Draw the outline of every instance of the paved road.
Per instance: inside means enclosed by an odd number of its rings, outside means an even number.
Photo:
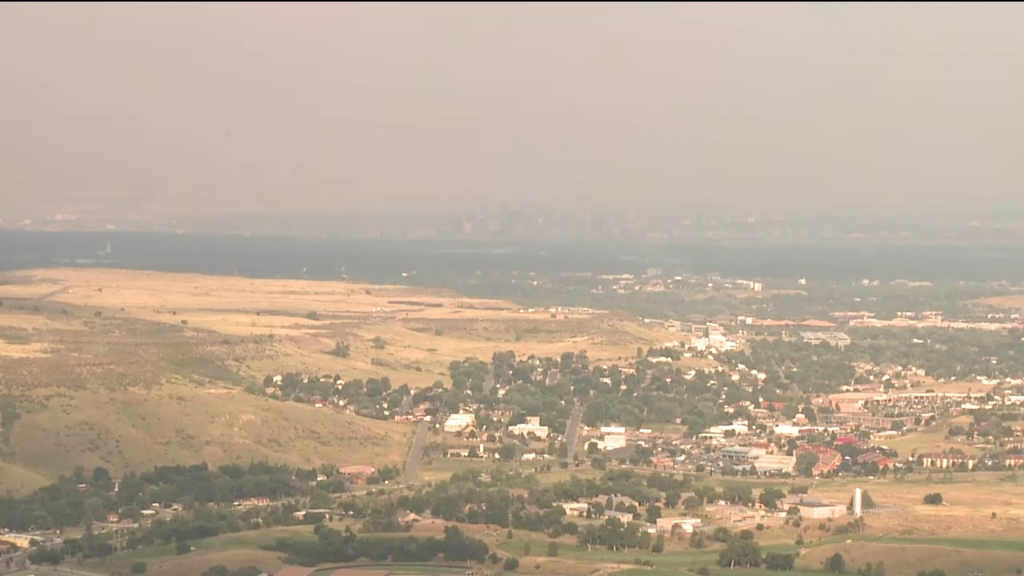
[[[401,484],[406,485],[411,483],[415,480],[423,450],[426,445],[429,434],[429,424],[422,420],[418,425],[416,435],[413,442],[401,480]]]
[[[583,405],[577,398],[574,405],[573,411],[567,424],[565,439],[568,450],[568,461],[573,462],[576,451],[583,413]]]

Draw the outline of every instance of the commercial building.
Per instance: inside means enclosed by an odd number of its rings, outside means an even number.
[[[451,414],[442,426],[445,433],[454,433],[463,431],[466,428],[475,424],[475,415],[471,413],[459,413],[455,414]]]
[[[538,438],[545,439],[549,436],[549,427],[540,425],[540,417],[527,417],[525,423],[512,426],[508,428],[510,434],[524,436],[528,436],[532,434]]]
[[[844,333],[840,332],[800,332],[799,335],[802,341],[813,345],[825,343],[837,348],[843,349],[851,343],[850,337]]]
[[[844,505],[806,497],[807,496],[801,496],[793,499],[788,498],[784,501],[787,508],[793,506],[798,507],[802,519],[830,519],[843,517],[848,514],[847,507]]]
[[[684,533],[691,534],[695,528],[699,527],[702,521],[698,518],[678,517],[670,518],[658,518],[656,521],[656,528],[658,532],[667,533],[671,533],[676,527]]]

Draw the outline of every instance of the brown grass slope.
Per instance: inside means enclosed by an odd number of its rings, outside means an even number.
[[[674,338],[669,332],[648,327],[630,317],[599,312],[551,315],[547,310],[523,311],[511,302],[467,298],[450,292],[407,287],[296,280],[266,280],[104,269],[49,269],[3,274],[0,283],[0,407],[8,406],[0,426],[0,489],[23,492],[75,467],[104,465],[116,473],[170,463],[272,461],[298,465],[402,462],[412,433],[409,425],[373,421],[332,411],[254,397],[239,390],[269,374],[297,371],[312,374],[342,374],[346,379],[388,375],[394,385],[426,386],[437,380],[448,381],[448,363],[471,356],[488,359],[496,349],[558,357],[565,350],[586,350],[593,361],[612,362],[635,355],[636,346],[659,345]],[[351,357],[341,359],[327,353],[339,339],[351,344]],[[378,335],[387,342],[382,348],[372,343]]]

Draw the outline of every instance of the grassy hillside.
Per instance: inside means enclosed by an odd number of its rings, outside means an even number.
[[[30,487],[81,465],[89,469],[100,464],[117,473],[171,463],[194,463],[204,459],[212,465],[264,459],[299,466],[311,466],[326,462],[341,464],[380,464],[401,462],[411,438],[412,426],[372,420],[298,404],[277,402],[232,390],[210,389],[188,384],[172,384],[149,390],[132,389],[115,391],[87,390],[65,393],[49,401],[45,408],[22,415],[12,432],[8,446],[9,461],[15,463],[25,477],[20,483],[3,488]]]
[[[494,351],[512,349],[518,353],[557,356],[566,351],[586,350],[592,361],[612,362],[635,355],[636,346],[662,345],[674,335],[643,324],[630,317],[600,312],[550,314],[547,310],[522,311],[512,302],[472,299],[448,292],[407,287],[293,280],[267,280],[100,269],[47,269],[0,276],[0,434],[0,492],[28,490],[78,466],[107,466],[116,473],[170,463],[246,461],[260,459],[297,465],[402,462],[411,437],[412,427],[254,397],[239,390],[269,374],[297,371],[312,374],[340,374],[346,379],[388,375],[394,385],[427,386],[438,380],[448,382],[448,363],[471,356],[489,359]],[[351,356],[342,359],[327,353],[339,339],[350,344]]]

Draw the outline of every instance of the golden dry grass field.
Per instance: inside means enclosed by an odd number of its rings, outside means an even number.
[[[245,385],[285,371],[338,374],[346,378],[389,376],[394,386],[422,387],[439,380],[448,382],[448,363],[472,356],[487,360],[497,349],[556,357],[565,351],[586,350],[594,362],[634,357],[637,346],[659,345],[673,339],[671,333],[639,323],[632,316],[601,312],[568,315],[523,311],[512,302],[471,299],[446,291],[340,282],[256,279],[102,269],[45,269],[0,275],[0,409],[0,491],[24,492],[78,466],[106,466],[116,473],[170,463],[267,460],[305,466],[320,463],[401,463],[407,450],[413,427],[256,397],[240,391]],[[341,359],[328,353],[338,340],[350,343],[351,356]],[[386,341],[383,347],[373,344],[376,336]]]
[[[1012,294],[1010,295],[998,296],[986,298],[975,301],[980,304],[984,305],[1008,308],[1024,309],[1024,294]]]
[[[969,549],[939,544],[934,545],[899,543],[881,543],[853,541],[810,548],[797,560],[797,567],[810,570],[823,568],[826,558],[838,552],[843,555],[848,572],[855,572],[869,562],[875,565],[884,561],[886,574],[915,574],[922,570],[940,569],[949,574],[1013,574],[1024,565],[1024,553],[1018,551]]]

